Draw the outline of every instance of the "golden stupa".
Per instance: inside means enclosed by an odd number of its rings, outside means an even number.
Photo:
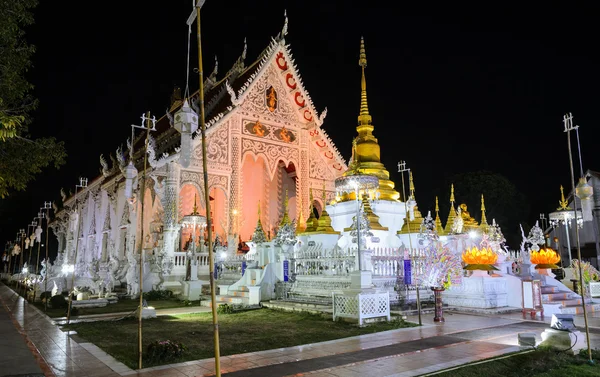
[[[420,231],[420,227],[424,220],[419,210],[417,204],[413,209],[414,217],[411,221],[410,217],[410,213],[406,213],[406,216],[402,228],[396,234],[416,233]],[[409,171],[409,186],[410,192],[409,199],[412,199],[416,204],[415,194],[415,188],[413,178],[412,171]]]
[[[374,128],[372,124],[372,118],[369,112],[367,100],[365,69],[367,62],[364,42],[364,38],[361,38],[359,64],[362,70],[361,89],[361,99],[360,110],[357,129],[358,135],[353,142],[353,155],[348,170],[342,175],[347,176],[363,174],[376,176],[379,180],[378,196],[378,200],[397,201],[401,195],[394,189],[395,185],[389,178],[389,173],[380,161],[380,147],[377,140],[372,133]],[[356,200],[355,193],[348,193],[340,196],[340,201]]]
[[[489,230],[490,226],[487,222],[485,211],[486,211],[485,206],[484,200],[484,196],[482,193],[481,198],[481,210],[482,214],[481,217],[481,221],[479,227],[482,231],[482,232],[487,233]]]
[[[447,235],[451,233],[455,218],[456,218],[457,212],[454,206],[455,199],[454,194],[454,187],[452,183],[451,185],[450,205],[450,209],[445,228],[444,229],[443,234],[439,234],[442,235]]]
[[[301,234],[340,234],[340,232],[335,231],[331,224],[332,221],[326,209],[326,197],[325,186],[323,186],[323,194],[322,198],[323,204],[323,208],[320,217],[317,219],[312,213],[312,205],[311,205],[312,227],[310,223],[311,219],[307,220],[308,224],[306,229]],[[311,200],[312,198],[312,189],[311,191]]]
[[[439,235],[445,234],[444,233],[444,229],[442,225],[441,219],[439,213],[439,203],[437,195],[435,198],[435,212],[436,216],[435,221],[436,230],[438,234]]]
[[[310,214],[307,220],[306,221],[306,228],[302,231],[307,233],[312,232],[317,228],[318,224],[318,220],[315,216],[314,214],[313,197],[313,192],[311,187],[309,191],[310,206],[309,208]]]

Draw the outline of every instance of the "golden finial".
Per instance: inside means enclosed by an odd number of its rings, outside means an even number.
[[[309,207],[312,214],[312,212],[314,207],[313,203],[314,199],[313,195],[312,186],[309,190],[309,197],[310,203]]]
[[[415,188],[413,178],[412,171],[409,170],[409,182],[410,196],[414,199],[415,199],[414,196]]]
[[[322,198],[324,205],[326,204],[326,198],[325,183],[323,183]]]
[[[200,214],[197,211],[197,196],[195,193],[194,198],[194,203],[192,215],[196,216]]]
[[[484,196],[482,193],[481,198],[481,210],[482,212],[481,221],[480,225],[484,226],[484,227],[488,225],[487,222],[485,211],[486,211],[485,206],[484,200]]]
[[[289,199],[288,194],[288,190],[286,187],[285,194],[284,205],[283,216],[281,221],[280,226],[283,226],[285,224],[289,224],[290,222],[289,216],[288,213],[288,209]]]
[[[365,38],[361,37],[360,53],[359,64],[362,70],[361,89],[361,97],[360,114],[358,118],[359,125],[370,125],[372,120],[371,116],[370,116],[368,107],[367,98],[366,85],[365,68],[367,64],[366,53],[364,43],[364,39]]]
[[[454,192],[454,187],[452,183],[451,186],[451,190],[450,201],[452,205],[455,201]]]
[[[259,199],[258,204],[258,218],[260,222],[261,211],[260,202],[260,201]]]
[[[561,199],[559,202],[560,207],[557,208],[557,210],[570,210],[572,209],[568,206],[568,202],[569,201],[565,200],[563,187],[561,184],[560,188],[561,194]]]
[[[439,203],[437,195],[435,198],[435,207],[436,215],[437,217],[437,213],[439,212]]]

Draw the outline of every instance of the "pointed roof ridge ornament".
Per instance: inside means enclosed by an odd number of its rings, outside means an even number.
[[[247,39],[245,36],[244,41],[244,47],[241,57],[241,58],[243,62],[246,58],[247,52]]]
[[[360,113],[358,119],[359,125],[371,125],[372,119],[369,113],[367,97],[366,84],[366,80],[365,69],[367,65],[366,51],[364,43],[364,37],[361,36],[360,52],[359,61],[359,65],[362,71],[361,86],[361,96]]]
[[[197,210],[197,196],[198,195],[194,194],[194,204],[193,209],[191,215],[194,216],[198,216],[199,214]]]
[[[285,37],[288,33],[288,22],[287,11],[288,10],[284,9],[284,23],[280,36],[280,41],[284,43],[285,43]]]
[[[561,195],[561,199],[559,202],[560,207],[557,208],[557,210],[570,210],[573,209],[568,206],[568,201],[565,199],[564,194],[564,190],[562,184],[560,187]]]
[[[281,226],[285,225],[290,223],[290,221],[288,213],[289,198],[288,195],[288,190],[286,187],[285,193],[283,215],[280,225]]]

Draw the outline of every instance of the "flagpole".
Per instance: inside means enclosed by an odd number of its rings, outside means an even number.
[[[195,12],[193,11],[187,21],[188,27],[192,24],[195,17],[197,22],[198,65],[199,79],[199,91],[198,106],[200,110],[199,119],[201,133],[202,151],[203,181],[205,199],[209,258],[210,285],[211,291],[211,307],[214,333],[215,377],[221,377],[220,359],[219,330],[216,300],[216,291],[214,275],[214,261],[212,235],[212,220],[210,214],[210,199],[208,182],[207,159],[206,132],[205,116],[204,97],[202,49],[201,42],[201,35],[200,12],[205,0],[197,0],[195,7]]]

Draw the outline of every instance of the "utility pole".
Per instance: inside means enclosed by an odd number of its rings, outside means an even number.
[[[204,100],[203,69],[202,57],[200,11],[205,0],[198,0],[195,5],[195,9],[190,15],[187,21],[187,25],[191,26],[196,19],[197,27],[198,61],[199,83],[199,91],[198,106],[200,110],[199,119],[201,132],[202,148],[202,157],[204,185],[208,239],[210,282],[212,306],[211,304],[214,332],[215,375],[215,377],[221,377],[220,359],[219,330],[216,300],[216,291],[214,275],[214,261],[212,235],[212,221],[211,217],[209,188],[208,184],[207,159],[206,132]]]

